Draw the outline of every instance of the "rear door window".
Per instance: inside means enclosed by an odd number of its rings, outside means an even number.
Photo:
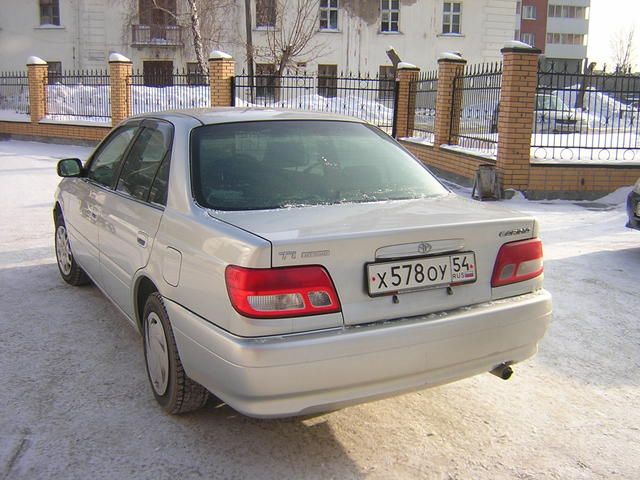
[[[168,160],[173,134],[173,128],[169,123],[158,122],[151,125],[144,125],[143,129],[136,139],[128,154],[118,181],[116,190],[127,194],[142,201],[147,201],[153,185],[165,160],[167,165],[162,175],[168,174]],[[154,192],[154,203],[159,203],[158,198],[162,197],[162,193],[158,191],[162,178],[158,182],[158,186]]]

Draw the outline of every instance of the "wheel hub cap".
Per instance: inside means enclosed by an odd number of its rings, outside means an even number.
[[[169,363],[167,342],[163,327],[160,319],[156,313],[152,312],[146,318],[145,338],[146,352],[146,362],[149,375],[154,391],[159,395],[164,395],[167,389],[169,373]]]
[[[71,250],[65,226],[62,225],[57,227],[55,242],[58,265],[64,275],[69,275],[72,267],[72,257]]]

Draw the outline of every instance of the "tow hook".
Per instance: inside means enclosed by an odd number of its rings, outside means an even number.
[[[499,365],[489,372],[492,374],[504,380],[508,380],[512,375],[513,373],[513,369],[508,365],[503,363]]]

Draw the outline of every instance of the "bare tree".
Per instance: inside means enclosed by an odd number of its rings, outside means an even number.
[[[616,63],[617,70],[623,72],[630,71],[632,66],[632,61],[635,51],[635,27],[632,26],[627,29],[621,29],[614,33],[611,40],[612,57]]]
[[[319,26],[319,0],[273,0],[266,4],[274,10],[266,15],[272,19],[273,26],[269,27],[266,32],[267,47],[262,53],[255,52],[254,55],[262,58],[275,66],[275,74],[278,78],[283,75],[287,67],[291,67],[298,63],[305,63],[313,60],[326,53],[326,45],[314,38]],[[265,14],[257,11],[257,15]]]

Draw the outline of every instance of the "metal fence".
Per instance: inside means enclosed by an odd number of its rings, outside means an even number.
[[[49,118],[62,120],[79,118],[89,120],[106,122],[111,117],[109,75],[107,71],[95,70],[97,71],[82,71],[70,71],[58,73],[50,72],[46,87],[46,113]]]
[[[201,73],[183,70],[165,72],[161,71],[142,72],[136,71],[131,77],[132,113],[136,114],[159,111],[188,108],[203,108],[211,106],[211,96],[209,86],[209,76],[208,72]]]
[[[613,162],[640,160],[640,77],[636,75],[583,72],[578,70],[571,72],[562,67],[558,72],[552,64],[549,69],[539,70],[533,125],[532,156],[539,160]]]
[[[21,114],[29,114],[29,93],[28,78],[26,72],[2,72],[0,75],[0,110],[6,110]]]
[[[410,86],[411,91],[410,96],[415,95],[415,106],[414,129],[410,134],[415,137],[420,137],[432,142],[434,141],[437,93],[438,83],[438,72],[436,70],[429,72],[422,72],[416,81],[412,82]]]
[[[466,67],[463,75],[455,78],[451,120],[452,122],[450,143],[478,151],[496,154],[498,137],[497,133],[499,105],[502,77],[502,63],[471,65]]]
[[[235,106],[256,106],[328,112],[353,116],[369,122],[391,133],[393,128],[396,96],[396,83],[394,79],[355,75],[325,75],[309,74],[305,73],[288,74],[282,76],[272,75],[257,75],[251,76],[244,74],[235,76],[233,87],[233,95]]]

